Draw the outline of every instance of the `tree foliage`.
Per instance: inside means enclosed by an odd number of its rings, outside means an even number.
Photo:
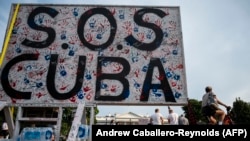
[[[206,120],[205,118],[202,114],[201,109],[201,101],[195,100],[197,99],[189,99],[189,105],[183,106],[182,109],[184,111],[185,117],[189,119],[189,121],[194,120],[197,122],[205,122]],[[192,119],[193,118],[195,119]]]
[[[237,124],[250,124],[250,103],[245,102],[239,98],[236,98],[236,100],[233,104],[232,115],[233,121]]]
[[[90,123],[91,111],[91,107],[87,107],[86,110],[87,123],[89,124]],[[96,123],[97,122],[96,117],[96,116],[99,112],[98,108],[96,107],[94,107],[94,123]]]
[[[74,108],[70,107],[67,107],[63,109],[63,112],[61,126],[61,134],[65,136],[67,136],[67,135],[69,132],[72,124],[73,118],[72,114],[73,115]]]

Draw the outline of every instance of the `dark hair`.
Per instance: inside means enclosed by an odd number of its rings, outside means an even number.
[[[158,112],[160,110],[157,108],[156,107],[155,112]]]
[[[212,91],[212,87],[211,86],[207,86],[205,89],[206,92],[211,92]]]

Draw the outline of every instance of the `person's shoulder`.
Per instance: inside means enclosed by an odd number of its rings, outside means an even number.
[[[209,93],[204,93],[206,94],[203,94],[202,98],[206,97]]]
[[[217,96],[216,95],[213,91],[209,93],[213,95],[213,96]]]

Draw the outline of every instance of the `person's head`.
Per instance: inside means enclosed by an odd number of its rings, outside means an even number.
[[[155,110],[155,113],[158,113],[159,111],[159,109],[157,107]]]
[[[211,86],[207,86],[205,89],[205,92],[211,92],[212,91],[212,87]]]
[[[170,108],[169,111],[169,113],[173,113],[173,109]]]

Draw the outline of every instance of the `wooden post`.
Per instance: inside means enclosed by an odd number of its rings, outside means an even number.
[[[59,141],[60,137],[61,126],[62,120],[63,111],[62,107],[59,107],[58,112],[58,118],[57,125],[55,129],[55,140],[58,141]]]
[[[5,107],[4,109],[5,119],[7,123],[10,136],[10,138],[13,137],[14,131],[14,127],[13,116],[11,112],[10,107]]]
[[[18,111],[17,112],[15,126],[14,134],[14,138],[15,140],[18,136],[20,131],[20,123],[19,119],[21,119],[23,112],[23,111],[22,107],[18,107]]]
[[[91,111],[90,115],[91,113],[90,118],[89,132],[89,140],[87,141],[92,141],[92,126],[94,123],[94,115],[95,111],[94,110],[94,106],[91,106]]]

